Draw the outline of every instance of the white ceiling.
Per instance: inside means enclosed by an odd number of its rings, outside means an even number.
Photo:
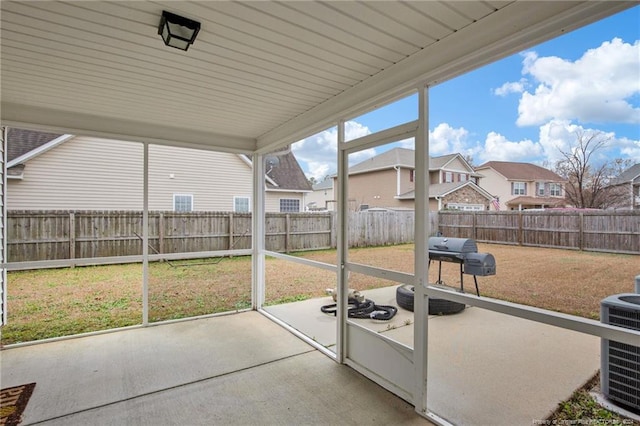
[[[1,120],[6,125],[198,147],[212,146],[222,150],[239,152],[264,151],[301,139],[353,115],[407,93],[422,83],[434,84],[637,4],[623,1],[482,1],[430,1],[396,2],[385,1],[305,2],[135,1],[1,2]],[[200,21],[203,26],[197,39],[186,53],[165,46],[156,32],[163,9]]]

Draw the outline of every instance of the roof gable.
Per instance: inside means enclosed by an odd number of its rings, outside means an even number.
[[[266,170],[266,175],[272,179],[277,185],[277,187],[267,185],[271,189],[276,189],[306,191],[312,191],[312,187],[301,168],[293,153],[289,151],[288,153],[276,156],[279,161],[270,165],[268,163]]]
[[[50,133],[14,128],[9,128],[7,134],[7,162],[9,163],[22,157],[40,147],[62,136],[62,134]]]
[[[626,169],[622,174],[621,172],[620,176],[616,179],[617,182],[622,183],[626,183],[631,182],[635,180],[640,177],[640,162]]]
[[[387,169],[395,167],[399,167],[415,169],[415,152],[413,149],[401,148],[394,148],[363,161],[349,168],[349,174],[355,174]],[[454,153],[436,157],[430,157],[429,162],[429,170],[439,170],[444,168],[449,165],[454,165],[457,159],[462,167],[473,174],[474,170],[459,153]],[[453,168],[457,170],[460,168]]]
[[[516,162],[490,161],[478,167],[474,170],[478,171],[491,168],[503,176],[508,180],[533,181],[539,180],[554,181],[566,181],[564,179],[555,173],[547,169],[530,163]]]

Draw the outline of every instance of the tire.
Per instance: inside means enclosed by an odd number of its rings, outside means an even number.
[[[396,301],[399,307],[414,312],[414,287],[408,284],[404,284],[399,286],[396,291]]]
[[[465,304],[443,299],[429,298],[428,314],[433,315],[448,315],[458,313],[464,310],[466,306]],[[414,287],[410,285],[405,284],[398,287],[396,291],[396,301],[399,307],[414,312]]]

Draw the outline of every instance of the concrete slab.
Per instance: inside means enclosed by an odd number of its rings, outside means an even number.
[[[331,297],[322,297],[303,301],[265,307],[264,310],[290,325],[294,328],[326,347],[335,347],[337,333],[335,317],[321,312],[320,308],[325,305],[335,303]],[[352,321],[378,332],[401,327],[413,322],[413,313],[400,308],[391,321],[384,321],[369,319],[353,319]],[[362,294],[368,299],[373,301],[378,305],[386,305],[397,306],[395,299],[395,286],[363,291]]]
[[[430,341],[428,384],[429,409],[456,424],[483,425],[502,425],[531,424],[532,420],[542,420],[576,389],[585,383],[600,367],[600,339],[595,337],[468,306],[463,312],[454,315],[429,317],[429,337]],[[319,334],[328,323],[321,315],[323,322],[314,322],[316,308],[331,299],[327,298],[272,307],[286,316],[288,323]],[[413,313],[400,308],[397,317],[388,323],[371,320],[354,320],[360,324],[413,348]],[[365,292],[366,296],[380,304],[395,304],[395,286]]]
[[[468,306],[462,313],[449,316],[429,317],[428,408],[455,424],[498,425],[530,424],[534,420],[543,420],[556,408],[558,403],[567,398],[595,374],[600,365],[600,339],[595,337],[571,331]],[[410,326],[383,333],[402,343],[413,346],[413,331]]]
[[[257,312],[239,314],[123,331],[88,337],[7,349],[0,352],[1,360],[0,374],[3,388],[36,381],[36,388],[24,414],[24,423],[28,424],[162,390],[211,377],[218,376],[313,350],[312,348]]]
[[[337,364],[319,352],[315,351],[283,359],[275,362],[192,384],[148,395],[43,423],[48,426],[100,424],[117,426],[128,424],[156,426],[163,425],[330,425],[387,424],[420,425],[430,425],[427,421],[416,414],[412,406],[389,393],[349,368]]]

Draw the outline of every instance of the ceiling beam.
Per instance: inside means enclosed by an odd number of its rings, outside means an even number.
[[[280,126],[258,137],[257,146],[260,153],[275,149],[281,145],[293,143],[336,125],[337,121],[354,117],[411,93],[420,83],[437,84],[530,47],[634,6],[637,2],[621,1],[516,1],[407,58]]]
[[[119,140],[145,142],[157,144],[235,153],[243,153],[250,154],[257,148],[255,139],[234,136],[183,128],[113,118],[103,117],[54,109],[6,102],[1,102],[0,119],[3,126],[69,134],[89,136]]]

